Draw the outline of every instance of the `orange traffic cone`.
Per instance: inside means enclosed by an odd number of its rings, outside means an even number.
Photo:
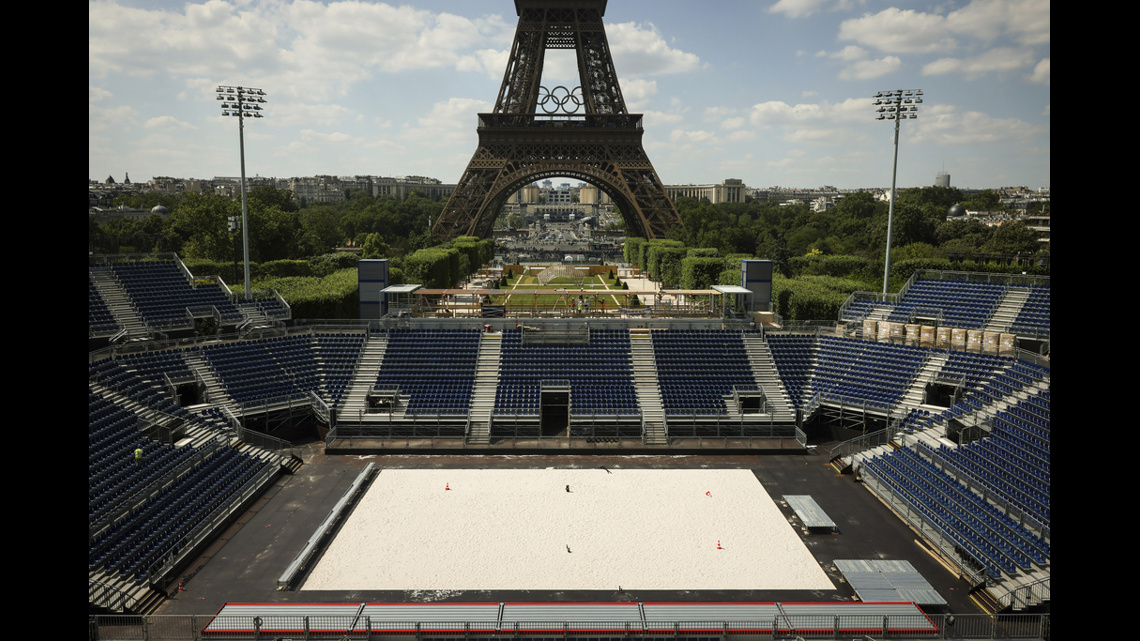
[[[445,490],[450,490],[449,486],[450,485],[445,483]]]
[[[717,547],[716,549],[720,550],[724,550],[723,549],[719,540],[718,539]]]

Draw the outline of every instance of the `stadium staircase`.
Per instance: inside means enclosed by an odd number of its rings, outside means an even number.
[[[89,270],[92,281],[107,307],[111,312],[115,320],[126,331],[126,340],[145,338],[149,336],[149,331],[134,307],[129,296],[119,283],[110,267],[106,266],[92,266]]]
[[[925,401],[925,393],[927,385],[934,381],[948,359],[948,354],[932,352],[901,399],[901,403],[909,407],[922,407]]]
[[[647,445],[663,445],[668,443],[668,431],[658,381],[657,371],[652,340],[648,333],[636,333],[630,332],[630,356],[633,368],[634,387],[644,420],[645,430],[644,438]]]
[[[184,359],[187,365],[198,377],[204,384],[206,388],[205,398],[210,405],[222,405],[232,407],[236,404],[226,391],[224,385],[217,377],[214,369],[200,353],[187,351],[184,355]]]
[[[97,569],[89,573],[89,604],[94,607],[103,608],[111,612],[135,614],[145,616],[154,614],[167,598],[165,594],[142,581]]]
[[[887,320],[893,310],[893,305],[889,306],[876,307],[871,310],[865,318],[864,320],[873,321],[877,323]]]
[[[352,383],[346,393],[344,401],[338,413],[340,417],[340,422],[350,422],[366,415],[369,392],[377,380],[387,346],[387,335],[371,335],[361,354]]]
[[[268,317],[256,302],[237,302],[237,308],[242,318],[238,325],[238,331],[243,334],[258,329],[272,327],[274,324],[273,320]]]
[[[480,341],[476,366],[475,381],[469,406],[470,430],[467,441],[472,444],[488,444],[490,440],[490,422],[495,407],[496,391],[498,386],[501,357],[502,333],[485,333]]]
[[[793,406],[780,377],[772,353],[762,335],[749,333],[742,336],[745,349],[748,356],[756,383],[763,392],[767,403],[767,408],[773,423],[795,423],[795,411]]]
[[[994,312],[983,327],[983,331],[1004,332],[1009,331],[1010,326],[1015,322],[1019,315],[1023,306],[1030,295],[1030,289],[1025,287],[1008,287]]]

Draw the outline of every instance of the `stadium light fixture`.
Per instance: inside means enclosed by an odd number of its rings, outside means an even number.
[[[922,103],[923,92],[919,90],[899,90],[881,91],[875,94],[876,120],[894,120],[894,155],[892,171],[891,197],[890,197],[883,283],[883,301],[888,295],[893,218],[896,196],[897,159],[898,155],[899,129],[900,120],[917,118],[918,104]]]
[[[251,293],[248,238],[248,226],[244,148],[244,118],[262,118],[262,106],[266,101],[265,92],[257,88],[237,86],[218,86],[216,92],[218,101],[222,101],[223,116],[237,117],[239,121],[239,141],[241,165],[241,178],[240,187],[242,206],[242,220],[241,224],[243,236],[245,300],[251,300]]]

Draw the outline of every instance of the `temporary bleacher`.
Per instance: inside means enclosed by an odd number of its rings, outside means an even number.
[[[933,455],[963,475],[979,480],[994,496],[1032,518],[1043,526],[1049,526],[1051,520],[1049,491],[1051,478],[1050,461],[1050,404],[1048,395],[1031,395],[991,417],[991,430],[987,436],[958,447],[943,446],[933,451]]]
[[[524,341],[523,330],[503,331],[499,385],[496,394],[495,415],[537,415],[540,410],[542,381],[566,381],[570,391],[570,410],[572,415],[586,415],[631,416],[640,413],[632,376],[629,333],[624,330],[603,330],[591,329],[587,340],[581,343],[554,343],[534,344]]]
[[[141,474],[154,473],[134,487],[138,491],[150,491],[145,497],[129,506],[129,510],[111,524],[93,535],[89,543],[89,569],[141,580],[149,578],[157,565],[172,554],[176,554],[197,529],[210,522],[215,512],[232,507],[232,500],[244,487],[268,467],[269,463],[229,448],[217,448],[186,472],[175,476],[171,474],[171,463],[163,457],[143,458],[139,464],[122,457],[118,467],[138,467]]]
[[[1005,574],[1031,571],[1048,563],[1048,543],[1038,534],[1034,533],[938,467],[916,449],[903,447],[886,454],[876,455],[863,460],[864,472],[874,474],[889,487],[894,494],[906,502],[957,544],[971,558],[978,562],[990,577],[998,578]]]
[[[89,367],[89,571],[94,605],[111,605],[102,598],[109,594],[154,594],[162,591],[178,561],[195,552],[252,496],[261,491],[280,470],[279,456],[231,448],[218,417],[182,409],[158,390],[154,379],[169,381],[165,367],[177,378],[183,363],[176,352],[104,360]],[[194,426],[186,431],[207,436],[163,441],[144,435],[158,416],[174,417]]]
[[[826,336],[771,333],[764,336],[783,385],[799,410],[809,395],[865,407],[909,410],[891,426],[906,436],[941,430],[955,420],[970,427],[976,440],[954,447],[916,438],[894,452],[865,457],[867,471],[884,481],[961,549],[989,577],[1024,575],[1048,566],[1050,505],[1048,370],[1009,357]],[[92,569],[142,579],[176,550],[194,521],[223,507],[249,473],[241,461],[223,462],[223,456],[144,438],[141,416],[146,410],[225,428],[226,419],[216,410],[192,413],[172,400],[173,386],[199,376],[190,361],[208,363],[231,399],[243,407],[318,394],[332,406],[339,404],[360,363],[367,336],[358,332],[315,332],[117,356],[88,366],[92,389],[141,406],[128,410],[93,391],[90,402],[89,450],[90,458],[89,515],[93,530],[89,552]],[[494,444],[497,420],[540,415],[543,381],[564,381],[570,392],[570,436],[579,438],[584,416],[635,421],[640,413],[632,372],[630,330],[592,329],[578,342],[524,341],[524,330],[503,330],[489,441]],[[400,418],[464,421],[469,413],[482,333],[476,329],[393,329],[382,332],[386,347],[372,390],[395,390],[406,403]],[[668,330],[644,332],[652,346],[656,380],[672,439],[675,420],[722,420],[729,412],[725,399],[733,390],[758,390],[741,330]],[[954,403],[943,412],[930,406],[910,407],[902,399],[925,362],[941,384],[955,383]],[[202,504],[171,494],[185,484],[191,494],[215,497]],[[135,447],[143,446],[145,465],[130,461]],[[196,505],[186,512],[162,509],[181,502]],[[193,484],[209,477],[222,483],[217,488]],[[218,469],[203,465],[217,458]]]
[[[1020,334],[1049,335],[1050,327],[1050,287],[1038,285],[1030,286],[1030,292],[1017,317],[1010,327],[1010,331]]]
[[[805,393],[809,391],[817,349],[817,340],[815,336],[804,334],[770,334],[765,337],[780,377],[795,407],[801,409],[806,398]]]
[[[219,283],[192,284],[187,275],[174,260],[146,260],[134,262],[118,262],[111,265],[116,278],[131,299],[134,306],[147,325],[153,328],[183,327],[189,324],[194,316],[217,314],[224,323],[241,321],[242,315]]]
[[[917,374],[926,358],[925,351],[906,346],[834,337],[820,337],[812,383],[814,391],[823,399],[887,409],[898,403]]]
[[[726,415],[729,411],[724,398],[735,390],[754,391],[758,389],[740,333],[726,330],[681,330],[651,332],[662,400],[666,415]]]
[[[365,335],[361,333],[352,334],[319,332],[313,335],[313,347],[321,375],[321,395],[332,407],[339,407],[346,393],[365,343]]]
[[[983,353],[951,352],[912,347],[915,352],[929,351],[941,354],[938,380],[955,384],[951,406],[942,411],[929,406],[912,408],[890,427],[897,436],[893,448],[884,446],[865,451],[851,458],[864,480],[875,479],[869,486],[890,499],[901,515],[922,520],[921,530],[949,555],[957,555],[959,564],[987,581],[1012,586],[1038,584],[1049,574],[1049,412],[1048,371],[1043,367],[1015,359]],[[958,444],[948,439],[950,424],[955,422]]]
[[[401,397],[407,396],[406,415],[444,415],[467,416],[475,379],[480,337],[479,330],[457,329],[424,330],[412,329],[400,329],[387,332],[387,344],[377,379],[373,386],[375,391],[397,391]]]
[[[93,280],[89,276],[89,333],[93,335],[115,332],[120,328],[111,311],[105,303]]]
[[[890,322],[907,323],[924,314],[940,315],[941,326],[974,329],[981,329],[993,313],[1007,287],[1005,283],[933,278],[921,278],[914,282],[895,306],[888,318]]]
[[[312,338],[308,335],[286,336],[212,345],[202,347],[202,354],[211,365],[222,382],[228,395],[236,402],[242,405],[264,404],[303,397],[320,387],[319,365],[312,348]]]
[[[132,501],[154,483],[175,470],[189,458],[192,448],[178,448],[142,437],[139,418],[132,412],[94,394],[89,394],[89,521],[93,526],[97,526],[131,505]],[[132,465],[135,448],[143,449],[145,466]]]

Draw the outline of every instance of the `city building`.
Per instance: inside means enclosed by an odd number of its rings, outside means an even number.
[[[725,203],[741,203],[745,202],[746,188],[741,179],[725,179],[719,184],[693,185],[665,185],[665,191],[674,202],[677,198],[685,197],[697,200],[706,199],[712,204]]]

